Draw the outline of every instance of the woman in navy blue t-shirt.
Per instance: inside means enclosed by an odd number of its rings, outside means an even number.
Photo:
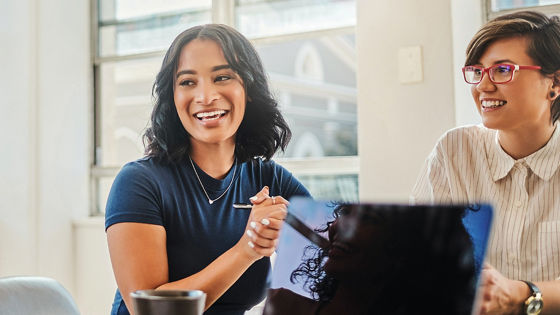
[[[144,135],[146,146],[146,157],[125,165],[113,183],[106,207],[106,230],[111,260],[118,287],[111,314],[128,314],[131,307],[130,292],[142,289],[199,289],[207,294],[205,314],[241,314],[264,298],[267,276],[270,266],[269,256],[274,252],[286,211],[287,199],[295,195],[309,196],[309,192],[287,171],[269,159],[279,149],[286,149],[291,133],[271,94],[260,59],[249,41],[234,29],[223,25],[210,24],[191,28],[178,35],[167,51],[153,89],[155,103],[149,127]],[[252,204],[252,209],[233,208],[233,204]]]

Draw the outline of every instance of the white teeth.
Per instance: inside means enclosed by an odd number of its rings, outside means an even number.
[[[496,100],[483,100],[482,102],[481,100],[481,105],[486,108],[493,108],[505,105],[507,103],[506,101]]]
[[[216,110],[216,111],[197,113],[195,116],[199,119],[216,119],[220,117],[222,115],[226,113],[226,111],[224,110]],[[213,118],[208,118],[211,117]]]

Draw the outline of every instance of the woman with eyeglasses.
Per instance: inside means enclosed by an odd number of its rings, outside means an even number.
[[[274,253],[286,213],[287,199],[295,195],[309,196],[307,189],[284,168],[270,160],[277,150],[287,148],[291,133],[270,91],[263,67],[255,49],[245,37],[234,29],[224,25],[210,24],[190,28],[177,36],[167,51],[153,88],[155,102],[149,127],[145,133],[146,157],[126,164],[115,179],[107,202],[105,226],[112,265],[118,287],[111,314],[133,314],[131,292],[144,289],[169,290],[203,290],[206,294],[205,314],[241,315],[264,298],[270,264],[269,256]]]
[[[560,314],[560,131],[556,124],[560,114],[560,23],[559,17],[550,17],[536,12],[524,11],[501,16],[489,22],[481,28],[468,45],[465,65],[463,69],[464,79],[470,86],[475,105],[482,119],[482,125],[460,127],[449,131],[442,136],[429,156],[413,190],[412,202],[455,203],[491,203],[495,210],[493,229],[479,291],[480,314]]]

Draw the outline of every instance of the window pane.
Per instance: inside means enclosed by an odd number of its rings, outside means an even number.
[[[98,193],[97,197],[98,213],[105,213],[106,204],[110,191],[113,182],[115,178],[116,177],[102,177],[97,180],[97,193]]]
[[[100,67],[100,120],[98,124],[100,128],[100,139],[98,139],[97,159],[97,166],[120,166],[127,162],[141,157],[143,153],[142,135],[147,125],[152,109],[151,89],[157,73],[161,65],[162,57],[113,62],[105,62]]]
[[[356,76],[356,53],[354,43],[354,35],[327,36],[263,44],[256,47],[271,81],[272,89],[278,100],[282,111],[293,133],[293,137],[283,157],[294,157],[299,158],[333,156],[346,156],[357,155]]]
[[[492,0],[492,11],[496,12],[502,10],[521,8],[535,6],[555,4],[560,4],[560,0]]]
[[[302,176],[295,175],[310,192],[315,199],[322,200],[328,200],[350,202],[358,202],[358,175],[340,175]]]
[[[293,33],[297,33],[318,30],[341,27],[354,26],[356,22],[355,4],[355,0],[236,0],[236,25],[238,30],[246,36],[251,38]]]
[[[163,1],[157,0],[99,0],[99,15],[101,21],[129,19],[143,17],[151,15],[164,13],[185,11],[190,10],[208,10],[211,8],[212,0],[167,0]]]
[[[170,45],[175,36],[184,30],[192,26],[211,22],[211,1],[170,1],[164,2],[143,0],[139,1],[125,1],[105,0],[100,3],[99,24],[99,55],[103,57],[133,54],[153,51],[164,50]]]

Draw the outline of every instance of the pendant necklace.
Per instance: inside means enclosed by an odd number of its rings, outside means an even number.
[[[225,193],[229,190],[232,185],[235,178],[235,173],[237,166],[236,161],[236,157],[234,160],[234,166],[233,175],[231,181],[229,185],[220,196],[212,200],[209,196],[197,172],[193,162],[189,154],[189,159],[192,167],[194,171],[199,183],[202,188],[203,191],[207,198],[210,205],[211,205],[225,195]]]

